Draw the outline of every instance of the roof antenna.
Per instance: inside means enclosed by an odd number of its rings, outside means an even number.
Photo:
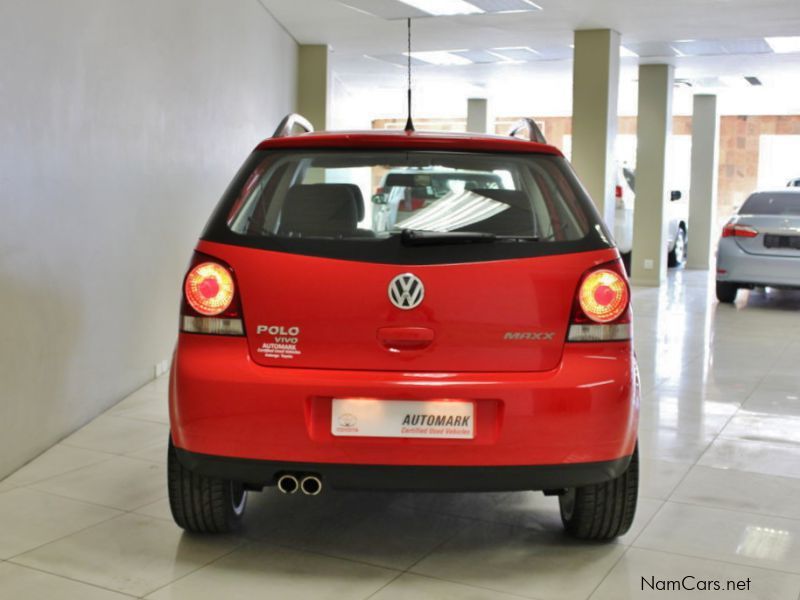
[[[411,114],[412,108],[411,70],[411,18],[407,19],[408,46],[407,59],[408,57],[407,68],[408,83],[407,92],[408,115],[405,127],[405,132],[414,132],[415,130]]]

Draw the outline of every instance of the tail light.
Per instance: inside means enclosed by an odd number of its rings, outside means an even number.
[[[624,208],[623,189],[621,185],[615,185],[615,196],[616,204],[617,208]]]
[[[722,238],[731,237],[736,237],[753,238],[758,235],[758,231],[754,228],[748,225],[744,225],[731,223],[727,223],[722,230]]]
[[[181,314],[181,330],[185,332],[222,335],[244,335],[241,306],[238,295],[233,270],[224,261],[199,253],[195,253],[184,281]]]
[[[590,269],[582,277],[576,295],[567,341],[574,342],[618,341],[631,339],[631,331],[630,290],[621,261],[613,261]]]

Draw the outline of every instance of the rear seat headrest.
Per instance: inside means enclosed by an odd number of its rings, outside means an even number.
[[[306,184],[293,186],[288,190],[281,214],[280,232],[284,234],[303,235],[322,235],[351,234],[356,231],[358,223],[364,216],[364,204],[360,189],[354,184],[337,184]]]

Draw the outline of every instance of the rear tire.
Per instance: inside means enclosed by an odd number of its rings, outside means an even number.
[[[615,479],[606,482],[569,489],[559,497],[561,517],[566,531],[575,538],[586,540],[611,540],[627,532],[632,524],[635,515],[638,493],[638,445],[635,449],[628,467],[624,473]]]
[[[678,227],[674,246],[672,250],[668,252],[668,267],[672,268],[682,266],[686,261],[686,254],[687,246],[686,233],[683,227]]]
[[[716,284],[716,295],[720,303],[734,303],[738,292],[738,288],[736,284],[717,281]]]
[[[187,531],[199,533],[228,533],[238,528],[246,506],[246,492],[241,483],[223,479],[204,476],[190,471],[181,464],[170,438],[168,452],[168,491],[171,511],[175,523]]]

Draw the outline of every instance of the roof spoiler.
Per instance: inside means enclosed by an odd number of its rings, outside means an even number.
[[[511,137],[517,137],[517,135],[520,131],[525,130],[529,141],[546,144],[547,140],[539,127],[533,119],[529,118],[522,118],[513,124],[507,134]]]
[[[314,132],[314,128],[310,121],[301,115],[294,113],[290,113],[283,118],[272,136],[273,138],[288,137],[293,135],[293,131],[296,126],[299,127],[308,133]]]

